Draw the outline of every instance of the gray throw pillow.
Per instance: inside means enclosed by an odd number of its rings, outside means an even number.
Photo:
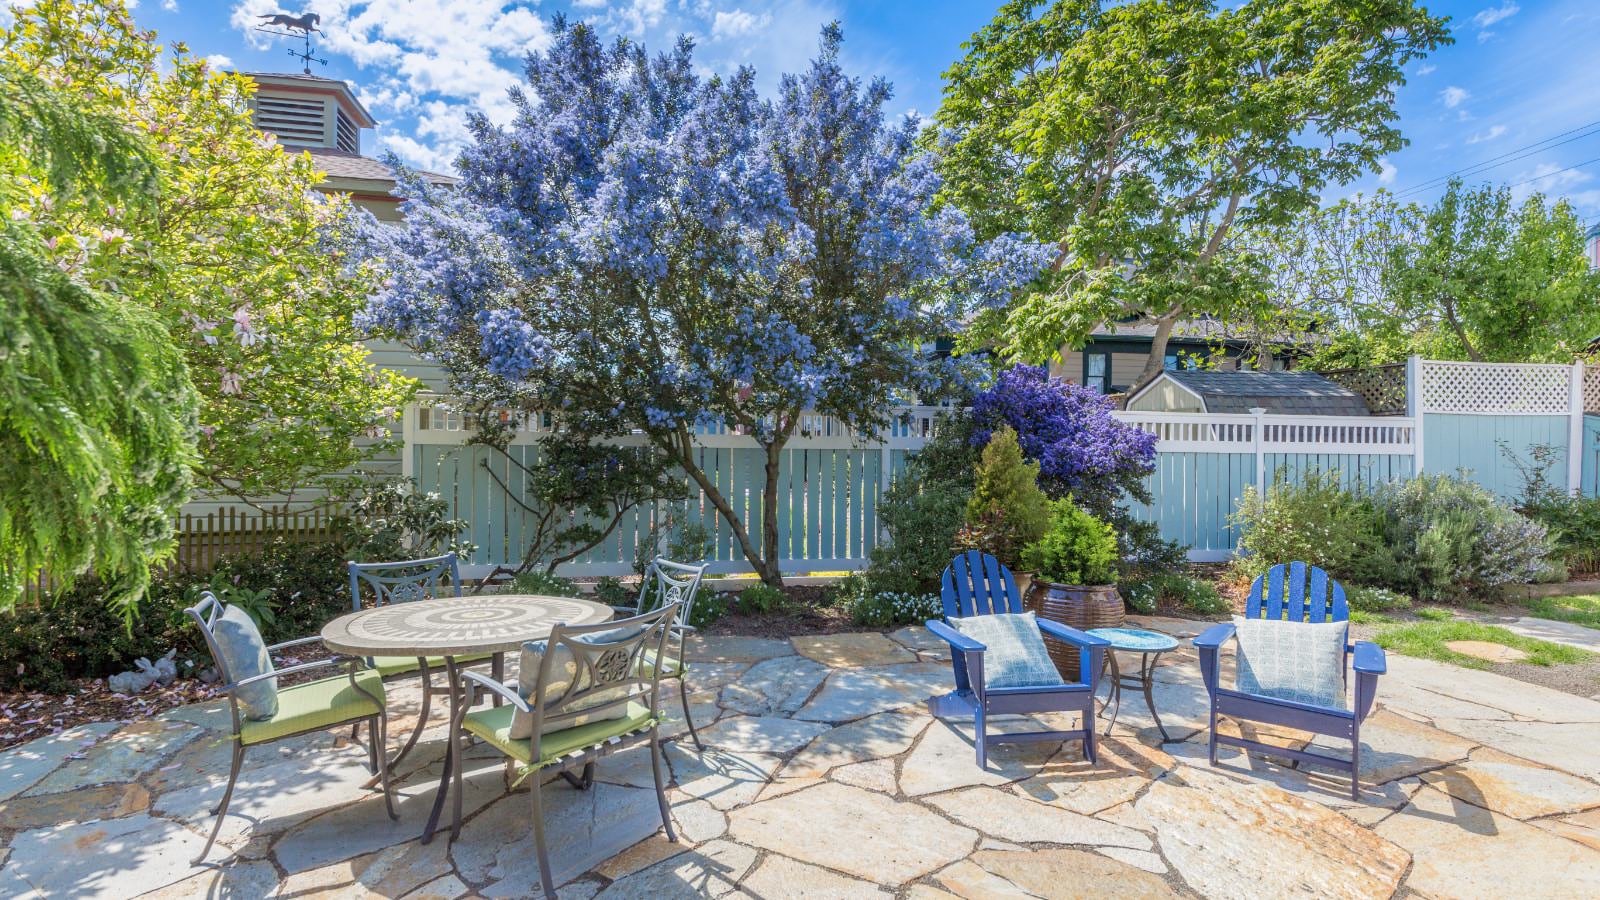
[[[1064,683],[1047,652],[1034,613],[1027,612],[1020,614],[996,614],[950,619],[951,624],[961,633],[985,645],[986,651],[982,656],[985,688],[996,688],[1059,685]]]
[[[521,653],[517,685],[518,693],[533,707],[541,694],[547,703],[560,699],[578,675],[578,665],[570,649],[563,643],[556,646],[550,665],[549,681],[541,686],[538,682],[541,666],[548,649],[548,640],[525,642]],[[540,730],[545,734],[596,722],[627,717],[627,704],[618,703],[613,706],[577,716],[547,721]],[[587,643],[611,643],[638,635],[639,627],[631,627],[587,634],[576,639]],[[508,736],[513,739],[530,739],[533,732],[533,714],[518,710],[514,712]],[[589,708],[613,699],[620,699],[629,696],[629,686],[620,685],[615,688],[596,693],[582,701],[582,707]],[[587,690],[590,686],[586,671],[578,690]],[[626,672],[625,677],[636,676],[638,672]]]
[[[1253,619],[1235,616],[1233,620],[1238,638],[1238,662],[1236,688],[1239,692],[1339,709],[1346,709],[1344,671],[1348,623],[1341,621],[1315,624],[1282,620]]]
[[[212,633],[230,676],[236,682],[258,675],[273,672],[274,668],[264,640],[254,620],[240,607],[227,605],[212,627]],[[274,677],[236,689],[234,695],[247,719],[256,721],[270,719],[278,712],[277,681]]]

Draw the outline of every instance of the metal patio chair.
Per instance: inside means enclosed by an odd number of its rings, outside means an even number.
[[[212,629],[227,607],[210,591],[203,591],[197,604],[184,610],[201,631],[216,666],[223,691],[228,696],[232,719],[232,758],[227,786],[213,813],[217,817],[207,843],[191,864],[198,865],[208,854],[221,830],[242,764],[245,747],[364,721],[369,726],[369,768],[381,783],[389,816],[397,819],[384,749],[387,724],[384,687],[381,678],[358,658],[339,655],[268,672],[235,681]],[[237,692],[240,688],[290,674],[341,664],[346,667],[345,678],[328,678],[276,689],[278,710],[270,719],[247,720],[241,713]],[[285,648],[321,642],[321,637],[309,637],[267,646],[268,655]]]
[[[686,637],[697,630],[689,623],[693,608],[707,565],[679,563],[657,556],[647,568],[636,603],[632,607],[612,606],[613,610],[624,615],[635,616],[676,603],[682,604],[672,628],[662,666],[661,678],[677,680],[685,719],[697,750],[704,750],[692,718],[686,684],[687,663],[684,651]]]
[[[677,842],[666,797],[659,736],[661,669],[650,662],[663,656],[681,605],[675,602],[638,616],[589,626],[555,626],[548,640],[526,645],[542,654],[530,698],[524,698],[515,687],[475,672],[464,673],[465,701],[460,705],[450,731],[452,741],[471,735],[508,756],[508,762],[529,771],[535,846],[545,896],[556,898],[545,835],[540,772],[552,768],[580,791],[592,787],[596,760],[648,738],[661,819],[668,841]],[[459,834],[462,812],[462,766],[454,770],[452,841]],[[517,713],[531,717],[531,737],[519,739],[509,736]],[[506,701],[505,705],[468,712],[486,695]],[[581,767],[581,778],[570,774]]]
[[[462,596],[458,557],[453,551],[440,556],[410,560],[365,563],[347,562],[353,611],[362,609],[362,588],[369,590],[379,606],[389,603],[413,602],[441,596]],[[378,656],[367,658],[367,665],[386,681],[420,674],[422,685],[422,696],[418,722],[391,764],[397,767],[417,742],[428,721],[433,696],[449,696],[448,686],[435,687],[431,681],[431,673],[445,671],[444,657],[412,657]],[[493,654],[457,658],[458,666],[493,659]],[[359,724],[351,736],[358,734]],[[498,664],[494,674],[500,675]]]

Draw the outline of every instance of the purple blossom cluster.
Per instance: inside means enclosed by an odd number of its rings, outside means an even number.
[[[910,393],[946,390],[969,369],[928,355],[927,342],[953,332],[977,309],[1002,304],[1049,261],[1051,248],[1013,235],[980,242],[963,213],[941,202],[935,151],[918,147],[918,119],[886,120],[887,82],[852,79],[840,69],[838,27],[824,29],[819,55],[803,73],[785,76],[770,100],[758,95],[752,70],[705,78],[694,64],[689,39],[653,58],[634,42],[604,43],[586,26],[558,22],[552,46],[528,58],[526,88],[511,92],[516,114],[507,126],[472,117],[473,140],[457,162],[461,184],[442,189],[409,175],[400,181],[406,219],[400,226],[369,221],[360,234],[358,255],[390,273],[361,320],[448,361],[461,381],[504,379],[565,407],[595,430],[667,430],[716,422],[739,423],[765,441],[777,413],[811,407],[862,428],[877,425]]]
[[[1009,424],[1016,432],[1024,456],[1040,464],[1040,484],[1051,497],[1072,494],[1080,504],[1104,517],[1124,493],[1142,500],[1146,498],[1143,479],[1155,470],[1156,436],[1119,422],[1112,414],[1111,400],[1091,390],[1065,381],[1050,379],[1045,368],[1020,365],[1004,371],[990,388],[977,394],[972,405],[975,427],[972,439],[977,446],[986,445],[995,428]]]

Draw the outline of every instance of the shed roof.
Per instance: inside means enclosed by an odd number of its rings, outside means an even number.
[[[1201,398],[1206,411],[1216,413],[1248,413],[1258,407],[1275,414],[1363,416],[1370,415],[1368,407],[1360,395],[1318,374],[1306,372],[1206,371],[1167,371],[1134,394],[1135,398],[1165,377]]]

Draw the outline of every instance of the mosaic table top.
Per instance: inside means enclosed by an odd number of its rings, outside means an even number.
[[[547,638],[555,624],[586,625],[608,621],[614,612],[603,604],[576,598],[513,594],[439,598],[387,605],[346,614],[328,623],[321,631],[322,642],[332,651],[354,655],[417,656],[463,655],[514,651],[526,641]]]

